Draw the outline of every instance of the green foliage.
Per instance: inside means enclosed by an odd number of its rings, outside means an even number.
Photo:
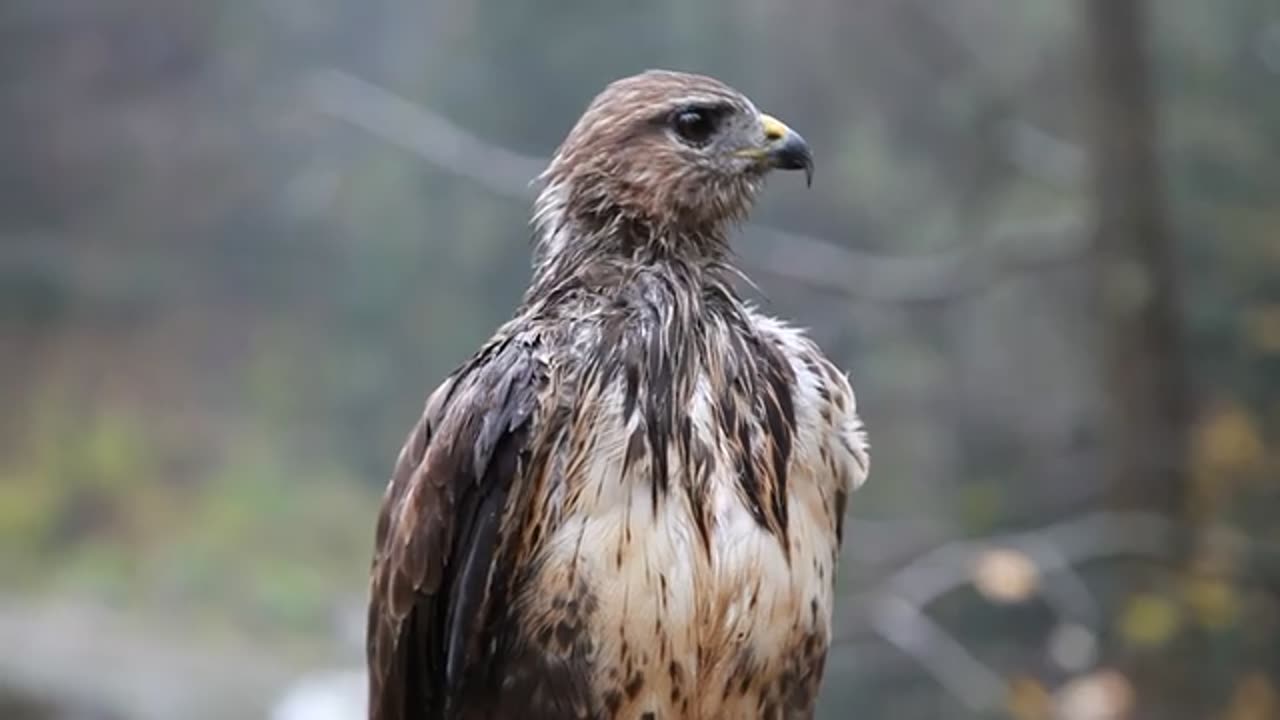
[[[312,112],[302,88],[313,70],[334,64],[424,104],[480,138],[529,155],[547,156],[599,86],[623,74],[659,66],[714,73],[736,84],[807,136],[821,157],[813,189],[775,182],[755,219],[862,251],[936,262],[935,252],[964,254],[1005,228],[1076,216],[1088,227],[1089,169],[1078,157],[1087,129],[1087,79],[1080,74],[1078,6],[1054,0],[1008,3],[579,2],[511,3],[500,0],[393,0],[199,4],[140,0],[49,13],[38,0],[21,0],[5,16],[14,37],[0,66],[0,104],[21,119],[0,136],[0,360],[9,412],[0,428],[0,576],[27,591],[87,594],[144,611],[175,608],[204,619],[299,637],[325,633],[333,606],[363,592],[376,502],[397,450],[429,390],[509,315],[528,278],[528,206],[421,162],[400,147]],[[1148,2],[1167,216],[1176,238],[1193,385],[1201,400],[1193,431],[1185,515],[1204,536],[1236,538],[1196,549],[1192,568],[1104,608],[1099,622],[1126,650],[1175,653],[1202,634],[1203,677],[1228,720],[1276,716],[1275,677],[1280,616],[1273,585],[1280,501],[1280,33],[1274,0]],[[982,535],[1076,511],[1104,494],[1089,459],[1097,453],[1095,315],[1084,298],[1089,265],[1072,257],[1045,267],[1009,269],[964,296],[919,305],[808,291],[803,283],[756,273],[772,311],[806,324],[855,379],[874,450],[872,481],[849,502],[853,516],[931,528],[929,536]],[[1044,717],[1063,681],[1022,671],[1042,663],[1037,622],[972,610],[976,597],[948,597],[976,655],[1015,666],[1008,707],[1014,717]],[[920,669],[871,671],[885,649],[838,648],[828,694],[871,717],[931,717],[954,708]],[[1010,150],[1012,127],[1042,130],[1082,168],[1046,179]],[[853,564],[840,573],[840,592],[862,593],[887,570]],[[848,557],[876,559],[875,536]],[[1084,678],[1114,689],[1115,677],[1102,670]],[[987,256],[976,252],[963,270],[981,274]]]
[[[368,485],[351,482],[351,474],[331,457],[307,458],[262,430],[241,432],[223,446],[221,459],[190,477],[171,474],[173,447],[162,442],[165,433],[145,430],[131,413],[100,408],[83,417],[57,398],[44,402],[16,458],[0,468],[0,555],[8,577],[28,586],[50,586],[129,603],[214,613],[230,623],[255,618],[266,628],[312,632],[325,627],[338,601],[361,582],[367,564],[377,495]],[[263,406],[280,416],[281,399],[265,391]]]

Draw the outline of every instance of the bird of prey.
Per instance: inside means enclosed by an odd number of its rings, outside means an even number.
[[[513,317],[430,395],[396,462],[378,517],[367,632],[371,720],[808,718],[812,715],[829,642],[833,593],[846,499],[868,476],[868,449],[848,379],[798,330],[761,312],[741,297],[727,237],[773,169],[813,170],[811,151],[801,136],[725,84],[707,76],[652,70],[610,83],[590,104],[544,171],[533,215],[533,279]]]

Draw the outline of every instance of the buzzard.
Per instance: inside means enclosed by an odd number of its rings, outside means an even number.
[[[594,99],[544,171],[532,221],[535,244],[533,278],[513,318],[433,392],[397,459],[377,521],[367,632],[370,719],[811,718],[829,641],[834,579],[847,497],[868,475],[868,450],[848,380],[801,332],[758,311],[740,297],[726,231],[744,217],[770,169],[813,169],[810,151],[802,137],[720,81],[699,75],[653,70],[615,82]]]

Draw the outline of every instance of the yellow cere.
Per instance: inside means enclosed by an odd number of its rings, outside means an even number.
[[[770,140],[778,140],[790,133],[789,127],[780,121],[768,114],[761,114],[761,120],[765,133],[766,138]]]

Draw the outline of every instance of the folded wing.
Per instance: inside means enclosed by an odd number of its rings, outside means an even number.
[[[493,666],[492,645],[481,641],[488,616],[506,600],[494,597],[494,569],[499,557],[511,488],[523,470],[545,373],[535,357],[536,341],[524,337],[501,337],[493,341],[431,394],[423,415],[400,452],[378,518],[367,631],[370,720],[401,720],[444,717],[460,712],[460,697],[475,675]]]

